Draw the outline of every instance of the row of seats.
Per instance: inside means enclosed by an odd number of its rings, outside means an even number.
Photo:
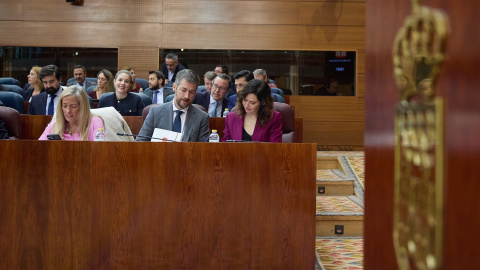
[[[282,115],[282,142],[294,142],[295,128],[295,117],[293,108],[289,104],[274,102],[274,110],[280,112]],[[5,123],[5,125],[11,139],[19,139],[21,135],[20,113],[16,110],[10,107],[0,106],[0,117]],[[152,106],[156,106],[159,104],[152,104],[143,109],[142,120],[144,121],[149,112],[149,111]],[[200,105],[194,104],[194,105],[205,111],[207,110]]]

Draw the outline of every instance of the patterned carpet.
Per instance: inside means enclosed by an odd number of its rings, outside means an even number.
[[[342,178],[334,173],[330,170],[317,170],[317,178],[315,179],[322,179],[337,180],[341,180]]]
[[[365,182],[364,157],[347,157],[347,159],[350,165],[353,169],[355,174],[359,180],[362,185],[363,189],[365,189]]]
[[[363,239],[355,238],[351,239],[341,238],[342,239],[316,238],[316,250],[320,265],[324,270],[358,270],[363,269]]]
[[[356,196],[350,196],[346,197],[338,196],[317,196],[316,205],[317,215],[363,215],[364,211],[363,207],[364,203],[365,180],[364,167],[364,153],[355,151],[348,152],[344,151],[319,151],[316,156],[335,156],[339,157],[347,174],[345,178],[355,179],[354,188]],[[363,269],[363,262],[364,240],[361,238],[354,238],[338,237],[334,238],[328,237],[318,237],[316,240],[316,269],[333,270],[359,270]],[[343,178],[329,170],[317,170],[317,179],[339,180]]]

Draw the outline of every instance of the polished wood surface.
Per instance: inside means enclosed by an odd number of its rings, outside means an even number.
[[[0,167],[5,168],[0,177],[0,188],[4,191],[0,197],[0,240],[0,269],[276,269],[314,269],[315,225],[315,172],[316,153],[314,144],[253,144],[165,143],[30,141],[0,141],[1,155],[10,157],[0,159]]]
[[[480,131],[480,92],[474,90],[480,88],[480,77],[475,67],[478,66],[478,47],[480,36],[472,35],[471,28],[480,9],[480,1],[468,0],[456,5],[446,0],[429,0],[422,3],[427,6],[443,10],[449,18],[451,33],[448,38],[446,60],[441,72],[437,86],[437,94],[445,100],[445,135],[444,218],[443,269],[480,269],[479,253],[480,231],[472,229],[480,227],[480,217],[477,213],[480,203],[477,191],[480,187],[476,170],[480,153],[480,143],[478,139]],[[367,91],[365,137],[366,180],[365,221],[365,269],[397,269],[392,237],[393,223],[394,135],[394,106],[400,99],[398,92],[394,85],[392,54],[394,35],[402,25],[411,8],[410,2],[397,0],[392,2],[373,0],[367,2],[367,70],[366,87]]]
[[[394,106],[400,101],[398,91],[394,85],[392,55],[394,36],[403,23],[405,17],[410,11],[410,2],[397,0],[393,4],[375,0],[367,2],[367,25],[368,29],[367,38],[366,58],[370,59],[366,63],[366,94],[367,98],[365,104],[365,177],[366,181],[365,194],[365,222],[364,226],[365,248],[364,266],[366,270],[371,269],[398,269],[393,244],[393,216],[394,194],[393,190],[394,176]]]

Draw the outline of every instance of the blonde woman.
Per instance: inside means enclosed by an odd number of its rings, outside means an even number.
[[[28,82],[30,86],[24,93],[24,101],[26,102],[30,102],[31,98],[36,95],[44,91],[44,86],[40,78],[39,79],[39,75],[41,68],[42,67],[37,66],[33,66],[28,76],[27,75]]]
[[[99,128],[104,128],[103,122],[101,118],[92,115],[90,111],[89,102],[86,92],[81,87],[74,85],[75,86],[66,87],[60,95],[56,112],[55,117],[52,121],[46,128],[39,140],[47,140],[47,134],[58,134],[64,140],[83,140],[94,141],[96,133]]]
[[[94,91],[88,93],[89,96],[93,99],[100,99],[100,98],[104,93],[113,92],[114,92],[115,88],[114,87],[114,78],[112,73],[106,69],[102,69],[97,75],[97,85],[94,89]]]

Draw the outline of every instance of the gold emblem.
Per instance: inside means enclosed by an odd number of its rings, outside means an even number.
[[[395,168],[394,242],[399,269],[418,269],[422,270],[441,269],[443,220],[443,135],[443,100],[435,95],[435,85],[440,72],[440,68],[445,59],[445,47],[448,31],[448,19],[442,11],[423,6],[420,0],[412,0],[412,14],[406,18],[403,26],[396,35],[393,51],[394,75],[397,87],[399,88],[401,101],[396,110],[395,127],[396,131]]]

